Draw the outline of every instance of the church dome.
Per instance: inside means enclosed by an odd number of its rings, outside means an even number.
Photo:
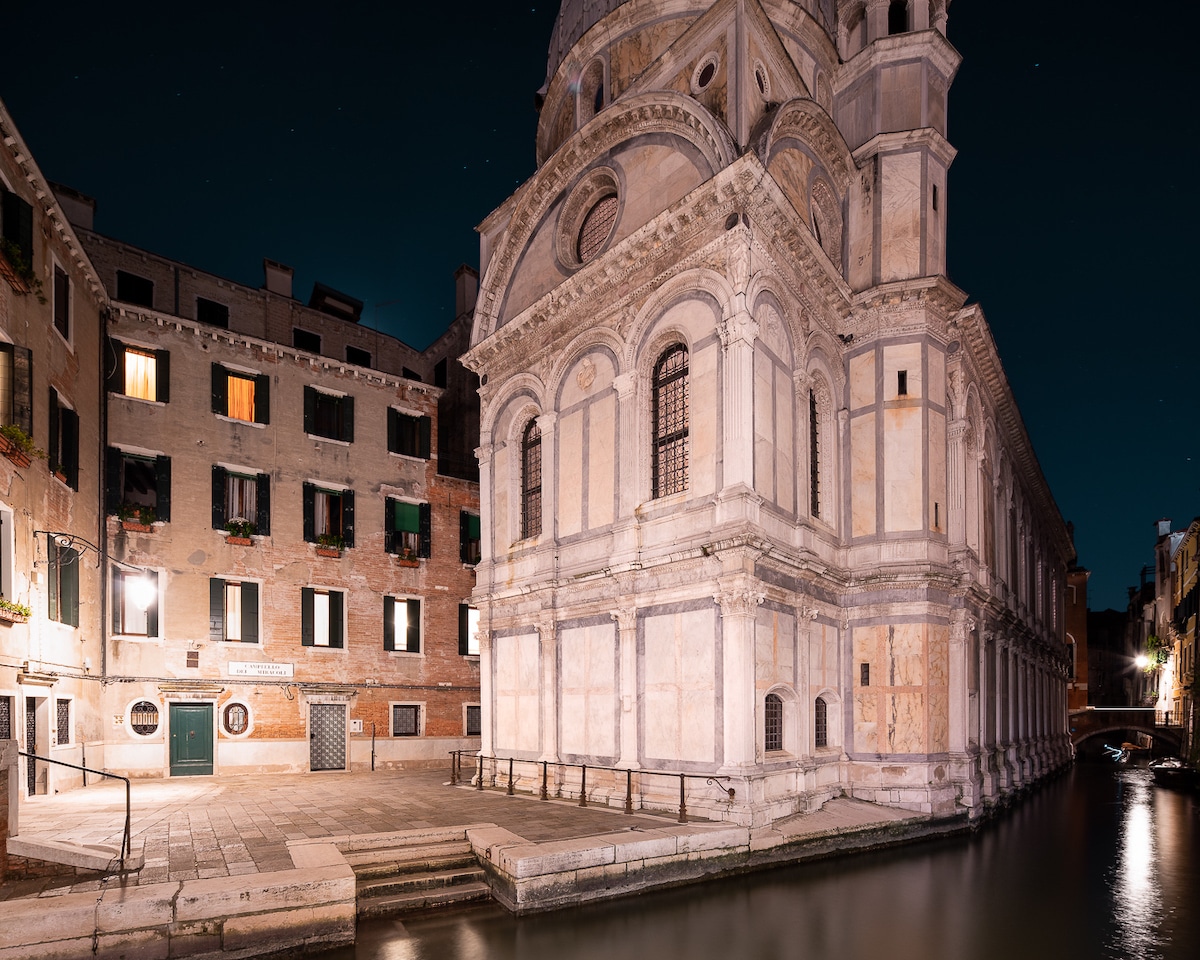
[[[548,54],[547,82],[551,79],[576,42],[581,38],[586,31],[622,4],[627,0],[563,0],[552,32]]]

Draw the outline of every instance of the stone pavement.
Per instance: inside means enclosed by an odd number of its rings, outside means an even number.
[[[144,846],[145,866],[125,882],[145,884],[287,870],[294,866],[286,844],[291,840],[492,822],[530,841],[558,840],[607,834],[632,827],[652,829],[675,823],[675,817],[653,813],[623,814],[620,809],[600,806],[579,807],[575,800],[540,800],[527,795],[507,796],[501,788],[479,791],[467,786],[450,787],[447,768],[427,771],[381,771],[357,773],[197,777],[133,781],[131,797],[133,849]],[[125,786],[113,780],[50,797],[37,797],[21,805],[19,834],[92,844],[120,845],[125,811]],[[97,875],[10,881],[0,886],[0,900],[98,890],[102,881]]]

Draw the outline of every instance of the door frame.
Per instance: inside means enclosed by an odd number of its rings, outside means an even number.
[[[344,698],[316,698],[308,700],[305,719],[308,747],[308,772],[321,774],[330,773],[334,774],[351,772],[350,735],[350,702]],[[312,764],[312,741],[314,733],[312,725],[312,710],[313,706],[330,707],[340,707],[343,712],[344,766],[340,768],[328,769],[313,769]]]
[[[217,729],[217,705],[215,699],[167,699],[165,704],[166,708],[164,755],[164,776],[168,778],[190,776],[210,776],[218,774],[217,753],[218,736]],[[174,773],[171,756],[173,739],[175,731],[173,721],[176,707],[198,707],[207,708],[208,715],[211,749],[210,753],[211,769],[206,773]]]

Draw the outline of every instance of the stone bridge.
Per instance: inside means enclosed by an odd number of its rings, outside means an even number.
[[[1181,748],[1183,728],[1177,724],[1171,725],[1169,714],[1158,711],[1151,707],[1089,707],[1069,714],[1069,726],[1072,743],[1077,747],[1085,740],[1095,737],[1110,736],[1116,733],[1143,733],[1151,737],[1156,748],[1155,753],[1178,754]]]

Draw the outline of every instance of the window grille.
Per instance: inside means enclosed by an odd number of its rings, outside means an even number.
[[[481,735],[481,705],[468,705],[466,708],[466,736],[477,736]]]
[[[521,496],[522,512],[521,530],[523,539],[540,535],[542,527],[541,449],[541,435],[536,420],[530,420],[525,429],[522,441],[522,492]]]
[[[815,702],[814,735],[815,733],[815,746],[819,748],[828,746],[827,705],[823,698],[818,697]]]
[[[765,741],[764,746],[766,751],[778,751],[783,749],[783,704],[781,698],[775,694],[768,694],[765,699],[764,721],[765,725]]]
[[[810,507],[811,515],[815,518],[820,518],[820,488],[819,481],[820,459],[818,413],[816,396],[814,392],[810,389],[809,400],[810,467]]]
[[[70,701],[64,700],[56,700],[56,740],[57,744],[61,745],[70,743]]]
[[[419,732],[418,720],[419,716],[419,707],[415,705],[393,705],[392,711],[393,731],[393,736],[417,736]]]
[[[683,345],[677,344],[666,351],[659,359],[654,369],[652,394],[654,446],[653,467],[653,497],[657,498],[681,492],[687,488],[689,411],[688,406],[688,352]]]
[[[159,711],[157,705],[148,701],[138,701],[131,710],[130,719],[131,727],[135,733],[145,736],[154,734],[159,728]]]
[[[611,233],[618,212],[618,197],[614,194],[601,198],[586,215],[581,226],[578,242],[577,253],[580,263],[584,263],[593,258],[601,249]]]
[[[13,739],[12,732],[12,697],[0,697],[0,740],[6,740]]]

